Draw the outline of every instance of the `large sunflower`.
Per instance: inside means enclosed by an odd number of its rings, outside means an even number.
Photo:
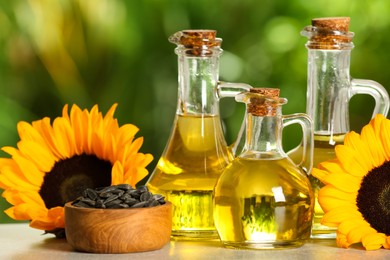
[[[153,159],[152,155],[138,152],[143,142],[143,137],[133,139],[138,130],[136,126],[128,124],[119,127],[117,120],[113,116],[117,105],[115,103],[103,117],[96,104],[90,111],[81,109],[77,106],[73,105],[68,115],[68,105],[63,108],[62,116],[55,119],[52,125],[49,118],[44,118],[30,124],[26,122],[19,122],[17,126],[20,140],[17,144],[17,148],[9,147],[2,147],[3,151],[9,154],[12,158],[0,158],[0,188],[4,189],[2,196],[13,206],[4,211],[7,215],[16,220],[31,220],[29,226],[59,235],[58,231],[63,231],[64,225],[64,204],[77,198],[84,189],[108,186],[123,183],[127,183],[134,186],[149,173],[145,168]]]
[[[337,158],[319,164],[318,168],[314,168],[312,174],[321,180],[325,185],[319,192],[319,202],[325,213],[321,223],[331,227],[338,227],[337,234],[337,242],[338,246],[347,248],[353,244],[360,243],[368,250],[374,250],[383,247],[389,250],[390,246],[390,121],[382,115],[378,115],[363,128],[360,135],[354,132],[347,133],[343,145],[338,145],[335,149]]]

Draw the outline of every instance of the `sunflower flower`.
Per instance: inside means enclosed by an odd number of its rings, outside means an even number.
[[[6,214],[14,220],[30,220],[31,227],[59,235],[64,229],[64,204],[77,198],[87,188],[94,188],[126,183],[134,186],[149,173],[145,167],[153,160],[152,155],[138,152],[143,142],[143,137],[133,139],[139,129],[130,123],[119,127],[117,119],[113,117],[117,105],[115,103],[104,117],[96,105],[90,110],[81,110],[78,106],[73,105],[68,115],[68,105],[63,108],[62,117],[57,117],[51,125],[50,118],[43,118],[30,124],[22,121],[17,124],[17,128],[20,140],[17,144],[17,148],[9,147],[2,147],[3,151],[9,154],[11,158],[0,158],[0,188],[4,190],[2,196],[13,206],[5,210]]]
[[[361,243],[366,250],[373,250],[383,248],[390,249],[390,120],[379,114],[362,129],[361,134],[350,132],[346,135],[344,144],[336,146],[335,150],[337,158],[319,164],[318,168],[314,168],[312,174],[326,184],[319,192],[319,202],[325,213],[321,223],[330,227],[337,227],[337,246],[347,248],[354,244]]]

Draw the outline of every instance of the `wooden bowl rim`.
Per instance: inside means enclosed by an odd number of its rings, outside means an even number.
[[[140,211],[147,210],[156,209],[164,207],[169,207],[173,204],[171,202],[167,201],[164,204],[151,207],[135,208],[91,208],[72,206],[73,201],[70,202],[67,202],[64,206],[64,208],[68,208],[74,210],[78,210],[88,212],[107,211],[117,211],[122,212],[131,210],[134,211]]]

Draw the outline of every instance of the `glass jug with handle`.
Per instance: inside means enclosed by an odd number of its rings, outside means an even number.
[[[177,32],[170,37],[169,41],[177,45],[175,52],[178,56],[178,100],[176,114],[170,136],[164,151],[147,183],[151,192],[161,194],[173,204],[173,216],[172,235],[173,239],[191,240],[196,239],[216,239],[217,235],[213,220],[212,193],[214,186],[222,171],[232,159],[233,155],[225,140],[219,115],[219,100],[223,97],[232,97],[241,92],[247,90],[251,87],[246,84],[219,82],[219,58],[222,52],[220,45],[222,40],[216,37],[216,30],[186,30]]]
[[[236,96],[237,101],[244,102],[247,106],[245,144],[241,152],[226,168],[217,182],[214,192],[214,214],[215,224],[222,242],[226,247],[254,249],[263,249],[299,247],[310,237],[311,231],[314,202],[314,195],[306,172],[311,170],[313,140],[312,123],[311,119],[305,114],[282,115],[280,107],[288,101],[284,98],[279,98],[279,89],[265,89],[251,88],[250,92],[242,93]],[[294,163],[282,149],[282,131],[285,126],[295,123],[301,124],[303,132],[303,156],[299,165]],[[304,170],[303,165],[310,165]]]
[[[352,96],[359,94],[367,94],[372,96],[375,100],[375,107],[373,113],[373,117],[378,113],[387,115],[389,108],[389,97],[387,92],[383,86],[376,82],[371,80],[353,79],[350,75],[350,61],[351,51],[354,46],[352,41],[354,33],[349,31],[350,17],[332,17],[330,18],[317,18],[312,20],[312,26],[307,26],[302,30],[301,34],[309,39],[306,45],[308,52],[308,67],[307,100],[306,113],[313,119],[314,125],[314,168],[319,163],[335,157],[335,145],[343,143],[345,134],[350,131],[349,120],[349,102]],[[335,238],[335,233],[336,229],[324,226],[320,224],[323,214],[323,212],[317,200],[318,192],[322,185],[319,180],[314,177],[308,172],[315,195],[315,213],[312,234],[312,238]],[[293,158],[300,157],[301,148],[299,147],[288,153]]]

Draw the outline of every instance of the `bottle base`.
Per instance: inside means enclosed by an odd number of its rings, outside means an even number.
[[[296,241],[265,241],[259,242],[255,241],[235,242],[230,242],[222,241],[223,245],[227,248],[236,249],[243,249],[262,250],[283,249],[296,248],[301,247],[304,243],[306,241],[300,240]]]
[[[195,230],[172,230],[171,235],[171,240],[178,241],[194,241],[215,240],[219,240],[219,238],[218,234],[216,230],[201,231]]]
[[[331,230],[333,231],[324,232],[324,230],[320,230],[322,231],[312,231],[310,238],[314,240],[321,240],[332,239],[336,239],[336,235],[335,231]]]
[[[336,239],[336,234],[337,228],[333,227],[329,227],[319,224],[314,223],[311,234],[310,238],[316,240],[316,239],[320,240],[325,239]]]

